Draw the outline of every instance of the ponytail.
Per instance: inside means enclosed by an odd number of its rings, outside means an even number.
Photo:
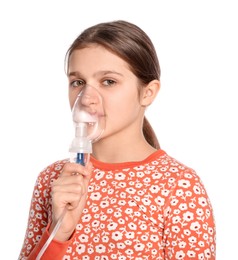
[[[160,147],[159,142],[153,129],[146,117],[144,117],[143,126],[143,133],[146,140],[150,145],[156,149],[160,149]]]

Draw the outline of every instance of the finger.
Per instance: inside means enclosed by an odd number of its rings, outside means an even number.
[[[52,189],[52,195],[54,195],[54,193],[60,192],[64,193],[68,192],[69,193],[74,193],[79,195],[83,195],[86,191],[86,188],[84,184],[77,184],[74,183],[65,185],[58,184],[60,185],[55,185]]]
[[[60,174],[60,176],[75,175],[76,173],[84,175],[87,175],[88,173],[88,172],[85,167],[79,164],[75,163],[66,163],[63,168]]]
[[[90,180],[93,168],[93,166],[91,162],[88,162],[85,167],[86,171],[84,175],[85,178],[88,182]]]
[[[67,206],[67,208],[72,209],[70,210],[77,208],[81,199],[83,195],[82,194],[80,195],[75,193],[63,192],[56,192],[52,195],[55,197],[54,201],[54,205],[58,207],[56,208],[65,208],[63,207]]]
[[[84,176],[81,174],[77,175],[71,175],[59,176],[59,178],[53,181],[51,185],[53,187],[57,185],[61,185],[76,184],[81,184],[79,185],[83,184]]]

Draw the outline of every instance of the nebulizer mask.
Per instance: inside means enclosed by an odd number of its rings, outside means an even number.
[[[105,126],[105,116],[102,97],[96,88],[89,85],[86,85],[78,95],[76,100],[72,109],[72,116],[75,129],[75,136],[71,144],[69,149],[70,155],[70,161],[78,163],[85,165],[89,159],[89,156],[92,152],[92,143],[98,140],[102,134],[104,130]]]
[[[95,87],[85,85],[82,90],[77,97],[72,109],[72,116],[75,129],[75,135],[73,139],[69,149],[70,155],[70,161],[73,162],[79,163],[84,166],[89,161],[90,155],[92,152],[92,143],[97,141],[101,136],[104,130],[105,126],[105,116],[102,97]],[[36,260],[40,260],[42,256],[57,232],[67,211],[67,206],[65,208],[52,232],[37,256]]]

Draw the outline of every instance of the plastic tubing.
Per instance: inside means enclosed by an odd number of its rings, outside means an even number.
[[[41,249],[36,258],[36,260],[40,260],[42,256],[51,242],[55,236],[60,226],[65,215],[67,211],[67,207],[65,207],[58,221],[49,237],[42,248]]]

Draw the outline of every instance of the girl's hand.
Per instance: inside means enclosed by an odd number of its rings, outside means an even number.
[[[67,210],[57,233],[55,236],[55,240],[64,241],[68,240],[74,231],[77,224],[80,218],[86,202],[88,186],[91,175],[92,169],[92,164],[89,162],[85,167],[79,164],[75,163],[66,163],[62,171],[57,180],[54,181],[52,185],[52,223],[49,230],[51,233],[66,206]]]

